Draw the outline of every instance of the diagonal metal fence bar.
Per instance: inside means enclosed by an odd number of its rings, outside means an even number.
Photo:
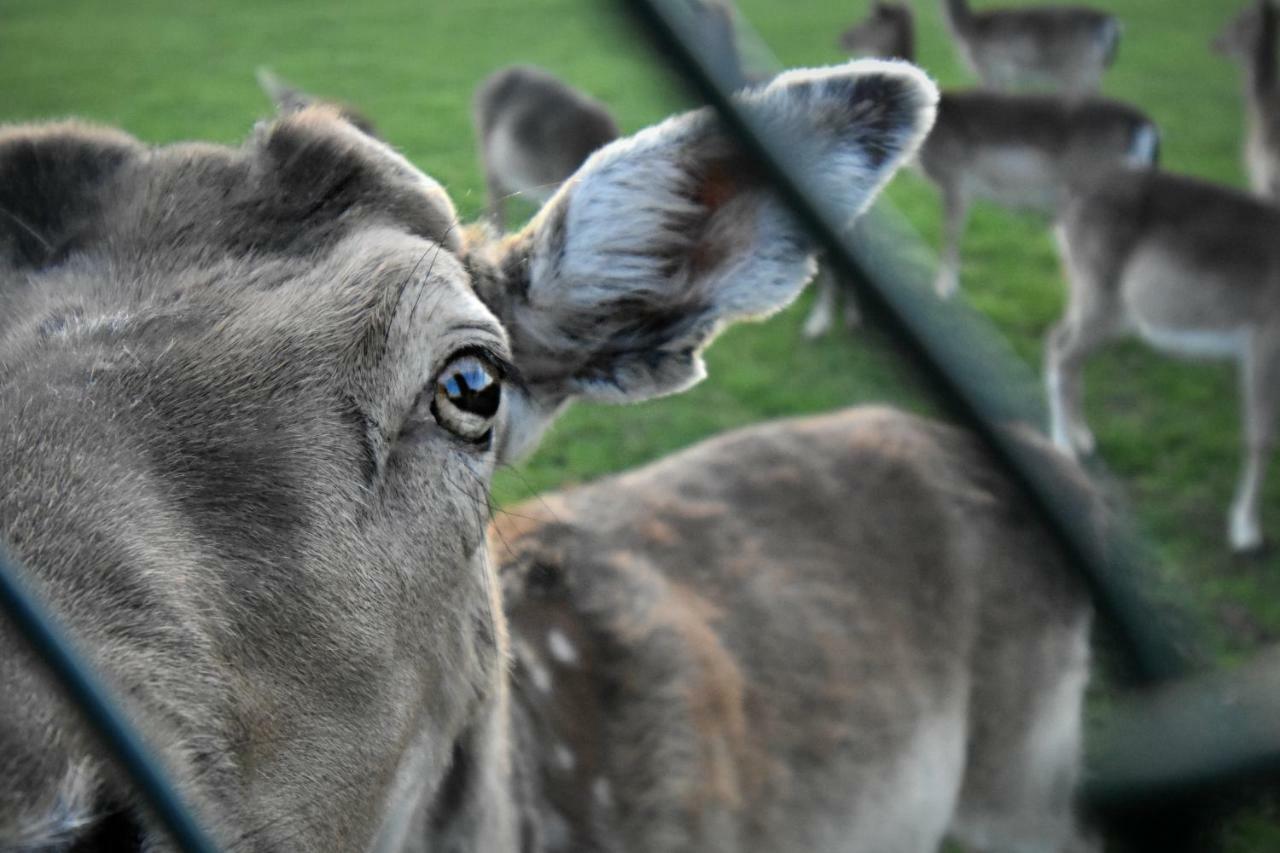
[[[27,641],[32,651],[47,667],[72,704],[82,714],[90,729],[133,782],[143,801],[180,850],[190,853],[217,853],[218,849],[196,820],[190,808],[183,801],[172,779],[148,748],[140,734],[92,667],[23,579],[23,571],[0,549],[0,610]]]
[[[680,0],[619,0],[650,37],[657,52],[699,98],[713,106],[728,129],[824,251],[838,273],[853,285],[860,299],[903,352],[945,407],[984,442],[996,461],[1024,491],[1029,502],[1074,565],[1091,593],[1101,623],[1117,644],[1125,674],[1134,684],[1152,684],[1186,673],[1189,667],[1177,642],[1139,590],[1135,544],[1124,535],[1097,536],[1086,503],[1077,497],[1058,469],[1018,436],[1018,428],[1041,423],[1041,413],[1013,390],[1011,359],[993,358],[991,341],[979,336],[949,308],[941,311],[936,298],[915,288],[904,287],[868,269],[846,232],[821,178],[798,161],[795,152],[806,150],[803,142],[757,120],[730,97],[736,80],[709,51],[700,51],[696,21]]]

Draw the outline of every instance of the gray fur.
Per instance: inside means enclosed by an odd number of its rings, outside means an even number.
[[[941,0],[949,30],[964,61],[988,87],[1001,90],[1032,88],[1079,96],[1098,91],[1104,73],[1116,58],[1121,32],[1119,20],[1113,15],[1086,6],[1041,6],[971,10],[969,0]]]
[[[1090,617],[1084,590],[1015,492],[970,439],[956,430],[886,409],[867,409],[753,427],[714,439],[641,469],[524,504],[495,519],[491,548],[502,574],[516,660],[513,697],[528,850],[707,851],[711,853],[933,853],[945,835],[990,852],[1094,850],[1073,819]]]
[[[1244,71],[1246,115],[1244,161],[1251,189],[1256,193],[1273,201],[1280,201],[1280,72],[1277,68],[1277,40],[1280,36],[1280,14],[1271,0],[1258,0],[1246,7],[1231,20],[1213,42],[1214,49],[1241,64]]]
[[[741,168],[708,113],[687,114],[600,153],[523,233],[499,239],[480,229],[459,230],[450,200],[433,180],[329,109],[308,107],[262,127],[239,149],[193,143],[150,149],[122,134],[75,124],[0,129],[0,405],[10,414],[0,435],[0,531],[35,586],[120,696],[214,836],[233,851],[516,850],[517,830],[511,787],[505,616],[485,545],[488,481],[495,464],[532,440],[572,397],[636,400],[685,387],[701,377],[700,349],[727,323],[785,305],[812,272],[811,247],[778,202]],[[74,850],[164,850],[167,846],[7,624],[0,624],[0,847],[73,844]],[[836,174],[850,212],[860,210],[929,127],[935,90],[908,66],[865,63],[783,77],[746,106],[824,144],[820,165]],[[480,353],[507,382],[487,439],[464,439],[436,379],[462,353]],[[606,281],[582,277],[608,263],[611,246],[638,260]],[[646,305],[646,323],[630,324],[636,304]]]
[[[1262,543],[1259,501],[1262,475],[1273,440],[1277,388],[1280,384],[1280,255],[1274,236],[1280,231],[1280,210],[1239,191],[1187,177],[1150,170],[1121,170],[1106,176],[1074,199],[1061,220],[1058,239],[1069,284],[1069,300],[1065,315],[1049,335],[1046,347],[1046,369],[1055,443],[1068,452],[1090,453],[1095,440],[1083,419],[1081,374],[1085,358],[1103,342],[1134,333],[1156,346],[1183,355],[1233,358],[1241,364],[1245,464],[1231,512],[1230,539],[1235,550],[1251,550]]]
[[[527,64],[502,68],[485,79],[477,89],[473,102],[474,122],[488,191],[489,213],[498,229],[505,226],[505,203],[508,196],[518,193],[540,204],[549,199],[559,186],[580,167],[591,153],[620,136],[619,128],[605,105],[570,86],[544,70]]]
[[[1153,166],[1159,155],[1159,131],[1145,112],[1125,103],[1097,97],[1067,99],[1052,95],[1003,93],[983,90],[952,90],[941,93],[935,125],[917,156],[920,169],[941,192],[944,211],[943,244],[934,290],[945,299],[958,292],[960,281],[960,251],[969,211],[976,200],[992,202],[1009,209],[1055,219],[1075,186],[1089,183],[1118,165]],[[847,29],[840,39],[843,48],[859,55],[887,55],[913,62],[912,51],[914,43],[914,18],[908,5],[878,2],[869,17]],[[826,275],[817,282],[820,292],[805,326],[805,335],[814,338],[829,331],[834,317],[838,282]],[[845,308],[846,326],[857,321],[856,309]]]

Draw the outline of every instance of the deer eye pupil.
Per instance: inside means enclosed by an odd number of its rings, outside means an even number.
[[[490,370],[478,357],[464,356],[451,364],[439,380],[440,393],[455,407],[464,412],[484,418],[492,418],[496,413],[500,404],[501,386]]]

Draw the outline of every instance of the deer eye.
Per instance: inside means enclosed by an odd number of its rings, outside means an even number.
[[[431,411],[439,425],[466,441],[487,447],[491,440],[493,425],[501,400],[501,370],[481,354],[473,352],[455,356],[435,379]]]

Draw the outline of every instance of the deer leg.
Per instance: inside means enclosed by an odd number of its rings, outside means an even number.
[[[1051,439],[1059,449],[1071,456],[1092,454],[1095,446],[1095,439],[1084,418],[1083,405],[1083,367],[1087,356],[1115,334],[1116,315],[1099,310],[1070,311],[1052,330],[1047,339],[1045,377],[1049,406]]]
[[[944,188],[943,194],[944,210],[944,243],[935,289],[940,298],[947,299],[954,295],[959,287],[960,246],[966,225],[969,205],[962,192],[954,188]]]
[[[1260,329],[1252,334],[1241,364],[1244,447],[1244,465],[1230,512],[1229,537],[1232,549],[1238,552],[1254,550],[1263,544],[1260,514],[1261,488],[1272,445],[1280,374],[1280,341],[1260,340],[1270,336]]]
[[[810,340],[824,336],[830,331],[836,307],[839,286],[829,265],[823,257],[814,283],[815,295],[813,305],[803,327],[803,335]]]

